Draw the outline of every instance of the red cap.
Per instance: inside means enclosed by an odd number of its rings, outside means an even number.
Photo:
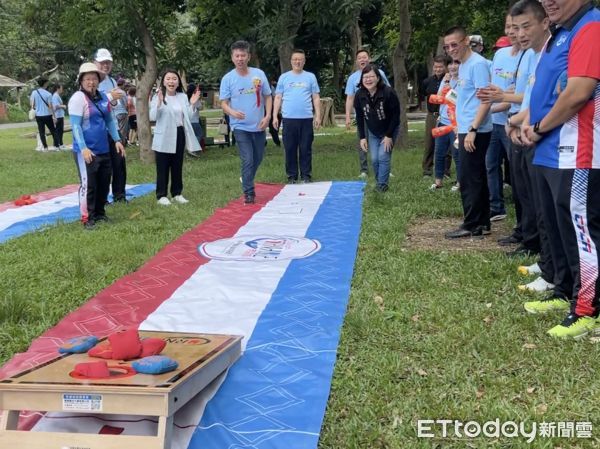
[[[502,36],[498,38],[493,47],[494,50],[501,48],[509,47],[513,45],[512,44],[510,38],[506,36]]]

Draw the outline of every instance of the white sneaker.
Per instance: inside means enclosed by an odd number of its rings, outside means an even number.
[[[240,175],[239,179],[240,183],[243,183],[242,177]]]
[[[442,188],[442,186],[440,185],[438,185],[434,183],[434,184],[431,185],[429,189],[430,191],[434,191]]]
[[[368,176],[366,172],[361,172],[359,176],[359,178],[363,178],[362,179],[369,177]]]
[[[393,173],[390,172],[389,177],[395,177]]]
[[[52,152],[56,152],[59,151],[59,148],[54,146],[49,146],[48,149],[48,151]]]
[[[540,276],[533,281],[527,284],[521,285],[518,286],[518,289],[522,291],[539,292],[543,292],[551,290],[554,288],[554,284],[550,283],[546,281]]]
[[[160,205],[165,206],[169,206],[172,204],[170,200],[166,197],[162,197],[156,202]]]
[[[535,263],[529,266],[519,266],[517,270],[519,274],[524,275],[530,275],[541,274],[541,270],[538,264],[539,263]]]
[[[453,192],[459,191],[460,190],[460,186],[456,184],[452,186],[450,190]]]
[[[173,198],[173,200],[176,202],[180,204],[186,204],[190,202],[181,195],[178,195]]]

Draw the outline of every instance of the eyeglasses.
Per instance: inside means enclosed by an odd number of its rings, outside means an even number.
[[[365,76],[363,76],[363,80],[368,80],[377,79],[377,76],[369,75]]]

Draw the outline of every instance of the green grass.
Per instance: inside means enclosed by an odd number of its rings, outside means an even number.
[[[476,439],[417,439],[416,420],[435,419],[526,421],[529,428],[533,422],[588,421],[600,426],[598,345],[588,340],[577,343],[552,341],[544,332],[563,318],[559,316],[528,316],[521,307],[527,297],[516,291],[518,261],[507,259],[501,252],[467,253],[462,254],[404,249],[405,230],[414,217],[461,216],[459,197],[445,191],[438,195],[426,191],[431,181],[420,178],[422,124],[411,135],[413,150],[395,153],[390,191],[384,195],[372,193],[372,180],[366,190],[362,230],[348,310],[343,330],[332,388],[320,443],[321,449],[388,448],[529,448],[524,438]],[[138,268],[164,246],[240,194],[238,157],[234,148],[212,148],[199,160],[186,159],[184,167],[185,196],[191,200],[190,205],[158,208],[151,194],[126,205],[112,206],[108,212],[114,223],[89,234],[77,223],[61,225],[0,244],[0,361],[26,349],[30,341],[106,286]],[[25,194],[77,182],[74,164],[69,153],[34,153],[34,141],[20,138],[27,130],[0,131],[0,202]],[[358,168],[354,134],[337,131],[336,135],[317,138],[314,147],[314,175],[317,180],[357,178]],[[257,181],[284,182],[282,150],[270,144]],[[538,448],[598,448],[597,429],[592,439],[537,438],[531,446]],[[154,182],[154,167],[141,164],[135,151],[128,151],[129,183]]]

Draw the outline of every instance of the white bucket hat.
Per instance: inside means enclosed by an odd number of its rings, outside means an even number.
[[[98,62],[109,61],[113,61],[111,53],[106,49],[105,48],[101,48],[96,51],[94,59]]]

